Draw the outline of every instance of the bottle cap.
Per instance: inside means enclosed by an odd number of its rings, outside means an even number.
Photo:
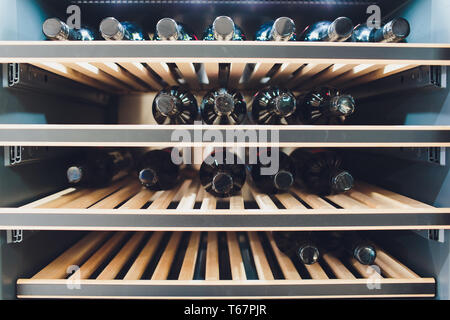
[[[336,97],[335,102],[335,109],[340,115],[345,116],[349,116],[354,113],[356,104],[354,99],[352,96],[348,95],[341,95]]]
[[[108,40],[122,40],[124,36],[125,31],[122,25],[118,20],[113,17],[110,17],[103,19],[100,24],[100,31],[103,37]]]
[[[298,256],[303,263],[308,265],[316,263],[318,261],[320,253],[317,247],[311,244],[307,244],[303,246],[297,251]]]
[[[221,172],[222,173],[217,173],[214,177],[212,183],[212,189],[216,192],[222,194],[226,194],[230,192],[233,188],[233,179],[231,175],[230,174]]]
[[[154,170],[150,168],[148,168],[141,170],[139,173],[139,179],[143,185],[154,185],[158,182],[158,178],[156,173],[155,170]]]
[[[56,39],[65,40],[68,38],[69,34],[69,27],[63,22],[60,19],[56,18],[50,18],[45,21],[43,25],[43,32],[45,36],[52,39]]]
[[[218,40],[229,40],[233,39],[235,26],[233,21],[230,17],[226,16],[218,16],[214,21],[212,27],[214,35],[217,41]]]
[[[164,18],[160,20],[159,20],[156,26],[156,31],[158,36],[163,40],[177,40],[179,37],[178,30],[178,26],[175,20],[174,20],[170,18]]]
[[[279,41],[286,41],[290,39],[295,32],[295,24],[293,20],[287,17],[281,17],[277,19],[276,19],[273,26],[272,31],[272,36],[274,40]]]
[[[363,245],[356,247],[354,251],[354,255],[355,259],[359,261],[361,264],[366,265],[372,265],[374,262],[376,258],[376,251],[374,247],[370,245]]]
[[[176,113],[177,109],[177,99],[171,95],[165,93],[161,93],[156,97],[155,102],[157,110],[163,115],[166,116]]]
[[[292,186],[294,182],[294,178],[292,173],[284,170],[281,170],[275,174],[274,179],[274,183],[275,187],[279,190],[283,190],[283,191],[287,190]]]
[[[343,41],[347,39],[352,35],[354,27],[353,23],[350,18],[344,17],[338,17],[330,26],[329,32],[332,36],[330,37],[332,41]]]
[[[387,36],[388,38],[399,39],[403,39],[409,36],[410,32],[410,25],[408,21],[406,19],[402,18],[396,18],[386,24],[384,28],[384,32]]]
[[[339,193],[348,191],[353,188],[354,182],[354,180],[352,176],[349,172],[345,171],[342,171],[332,177],[332,181],[331,182],[333,191]]]
[[[80,182],[83,176],[83,172],[81,168],[77,166],[73,166],[67,169],[67,178],[69,183],[75,183],[73,184]]]
[[[287,93],[284,92],[278,96],[274,99],[275,108],[275,112],[280,115],[284,117],[290,116],[291,115],[295,112],[296,108],[296,99],[291,94]]]
[[[235,105],[233,96],[228,93],[219,93],[215,98],[215,102],[214,106],[215,110],[218,115],[227,115],[231,114],[234,110]]]

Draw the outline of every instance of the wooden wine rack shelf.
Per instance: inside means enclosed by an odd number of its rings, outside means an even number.
[[[17,297],[22,298],[121,298],[144,299],[178,298],[189,299],[246,298],[347,298],[434,297],[436,288],[434,278],[422,278],[378,247],[375,265],[366,267],[355,260],[340,259],[327,252],[319,262],[313,265],[297,265],[278,249],[270,232],[229,232],[225,233],[211,232],[204,233],[196,232],[151,233],[145,232],[128,233],[124,232],[91,232],[32,277],[17,280]],[[73,266],[78,266],[77,271],[73,270]],[[68,269],[76,272],[68,274]]]
[[[142,92],[159,90],[165,85],[175,85],[179,83],[177,76],[184,83],[195,89],[207,89],[217,86],[219,82],[220,64],[229,64],[228,81],[226,85],[230,87],[253,89],[267,85],[283,85],[294,89],[300,86],[304,89],[327,83],[343,89],[386,77],[422,65],[450,65],[450,46],[446,44],[370,44],[348,43],[310,43],[306,42],[270,43],[250,41],[240,42],[207,42],[203,41],[183,42],[150,41],[142,42],[119,42],[95,41],[87,43],[67,42],[43,42],[0,42],[0,63],[29,63],[49,71],[99,89],[115,93]],[[253,64],[251,72],[245,78],[241,77],[248,64]],[[194,64],[203,65],[202,73]]]
[[[240,230],[368,230],[411,229],[450,229],[450,208],[436,208],[393,192],[361,182],[350,193],[321,197],[296,189],[289,193],[270,196],[258,192],[245,186],[242,194],[223,200],[217,199],[205,192],[198,182],[187,180],[173,190],[154,193],[141,187],[136,178],[131,178],[100,189],[68,189],[19,208],[0,208],[0,229],[71,230],[159,231]]]
[[[334,126],[272,125],[143,125],[23,125],[0,124],[0,145],[7,146],[55,146],[74,147],[78,146],[121,147],[170,147],[230,146],[263,147],[269,146],[278,147],[450,147],[450,126],[352,126],[348,125]],[[214,138],[204,138],[207,134],[211,134]],[[196,137],[202,137],[201,141],[196,141]],[[246,139],[241,142],[237,137]],[[232,137],[231,141],[227,138]]]

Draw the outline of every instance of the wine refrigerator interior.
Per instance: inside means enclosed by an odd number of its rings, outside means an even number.
[[[0,299],[82,298],[157,299],[356,299],[450,299],[450,107],[448,69],[450,65],[450,5],[447,0],[225,1],[127,1],[7,0],[0,3]]]

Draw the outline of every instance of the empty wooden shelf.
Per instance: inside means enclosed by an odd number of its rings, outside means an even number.
[[[0,229],[65,230],[125,230],[130,231],[179,230],[362,230],[421,229],[450,229],[450,208],[437,208],[393,192],[361,182],[350,193],[321,197],[294,188],[291,193],[267,196],[245,186],[243,193],[228,199],[216,199],[204,191],[197,181],[186,180],[174,190],[154,192],[142,188],[136,178],[130,178],[118,182],[108,187],[96,189],[78,189],[70,188],[19,208],[0,208]]]

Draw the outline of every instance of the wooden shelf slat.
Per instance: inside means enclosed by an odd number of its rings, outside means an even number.
[[[273,280],[274,278],[273,274],[261,243],[259,238],[256,232],[248,232],[249,240],[256,268],[257,273],[260,280]]]
[[[320,262],[317,262],[311,265],[303,264],[310,275],[312,279],[317,280],[325,280],[329,279],[327,275],[319,263]]]
[[[342,262],[330,253],[324,253],[323,255],[322,253],[322,258],[327,264],[338,279],[356,279],[356,278],[342,263]]]
[[[172,265],[176,253],[182,237],[183,232],[176,232],[172,234],[168,244],[162,256],[159,261],[153,274],[151,278],[153,280],[166,280],[169,274],[171,265]]]
[[[278,248],[271,232],[266,232],[268,238],[273,251],[281,269],[286,280],[299,280],[302,279],[291,259],[278,249]]]
[[[110,280],[115,278],[122,268],[127,262],[130,258],[142,240],[146,232],[136,232],[128,241],[112,260],[109,263],[97,277],[98,280]]]
[[[124,280],[137,280],[141,279],[150,261],[155,253],[160,242],[165,232],[154,232],[149,239],[131,266],[124,278]]]
[[[190,236],[189,242],[179,275],[178,280],[192,280],[194,276],[195,267],[196,259],[197,261],[198,249],[200,244],[201,236],[201,232],[192,232]]]
[[[372,278],[381,279],[384,277],[378,272],[379,271],[372,266],[362,265],[364,264],[362,264],[354,258],[352,257],[350,261],[350,263],[355,269],[363,278]]]
[[[52,195],[52,200],[47,197],[39,200],[43,202],[36,203],[39,201],[34,202],[22,207],[46,208],[57,208],[62,206],[70,202],[75,199],[85,195],[91,192],[91,190],[87,189],[76,190],[70,187],[74,191],[67,193],[63,190],[63,194],[59,193]]]
[[[243,261],[242,256],[237,238],[237,237],[235,232],[227,232],[227,240],[229,255],[231,272],[233,280],[246,280],[247,278]]]
[[[149,88],[142,85],[131,76],[132,73],[129,74],[119,67],[118,64],[114,63],[107,64],[105,63],[99,63],[93,62],[91,64],[114,78],[116,78],[121,81],[125,83],[129,86],[138,91],[147,91],[150,89]]]
[[[121,62],[120,65],[129,72],[144,82],[152,88],[158,90],[162,89],[162,86],[156,81],[152,75],[141,63],[137,62],[134,63],[130,62]]]
[[[208,232],[207,237],[206,263],[205,280],[219,280],[220,276],[219,271],[219,265],[218,242],[218,236],[217,232],[211,231],[213,232]]]
[[[118,208],[122,210],[129,209],[139,209],[143,207],[151,198],[154,194],[156,192],[146,189],[147,188],[142,188],[139,192],[129,199],[122,205]]]
[[[385,273],[390,277],[395,278],[412,278],[410,279],[421,278],[417,274],[412,271],[397,260],[378,247],[376,247],[377,252],[377,256],[375,260],[375,264],[377,264],[382,270]]]

